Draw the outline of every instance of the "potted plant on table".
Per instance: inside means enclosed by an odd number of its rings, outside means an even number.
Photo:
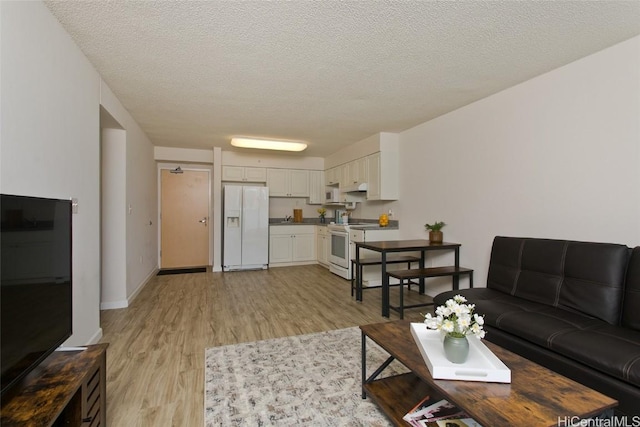
[[[444,305],[438,307],[435,311],[435,318],[430,313],[426,314],[424,322],[429,329],[438,330],[444,334],[443,350],[447,359],[453,363],[464,363],[468,357],[469,349],[469,344],[467,340],[467,335],[472,334],[479,339],[485,337],[485,332],[483,329],[484,321],[484,317],[474,312],[475,304],[467,304],[466,298],[460,295],[456,295],[451,299],[447,300]]]
[[[429,238],[430,242],[435,243],[443,243],[443,234],[441,230],[446,224],[442,221],[437,221],[432,224],[425,224],[425,229],[429,231]]]

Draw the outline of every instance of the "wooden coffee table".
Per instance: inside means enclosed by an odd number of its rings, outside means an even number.
[[[436,380],[432,378],[410,330],[410,322],[402,320],[360,326],[362,334],[362,370],[363,398],[370,397],[397,426],[408,426],[401,418],[427,395],[446,399],[459,407],[484,426],[557,426],[560,419],[571,419],[570,417],[588,418],[596,416],[617,406],[617,401],[485,340],[488,348],[511,369],[511,384],[448,380]],[[374,373],[367,377],[366,358],[366,345],[368,337],[391,355]],[[412,372],[380,379],[376,378],[395,358]]]

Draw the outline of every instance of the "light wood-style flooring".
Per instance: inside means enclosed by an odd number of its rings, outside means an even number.
[[[389,320],[380,316],[380,289],[364,291],[364,301],[360,303],[350,296],[350,284],[317,264],[306,266],[274,268],[268,270],[224,273],[204,273],[158,276],[152,279],[128,308],[101,312],[102,342],[110,344],[107,354],[107,425],[114,427],[154,426],[203,426],[204,352],[209,347],[338,329]],[[430,309],[424,308],[405,311],[405,319],[422,322],[422,314]],[[392,289],[392,301],[397,301],[397,289]],[[397,313],[392,312],[391,320],[399,319]]]

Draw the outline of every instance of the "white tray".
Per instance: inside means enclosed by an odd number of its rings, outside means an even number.
[[[434,330],[429,330],[424,323],[411,323],[411,332],[431,374],[434,379],[440,379],[507,383],[511,383],[511,370],[500,360],[478,339],[472,336],[468,337],[469,345],[469,355],[467,361],[462,364],[454,364],[446,359],[443,348],[443,338],[441,332]]]

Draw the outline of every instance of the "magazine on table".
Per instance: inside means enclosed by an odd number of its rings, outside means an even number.
[[[483,427],[471,418],[463,411],[445,399],[434,398],[430,396],[427,396],[402,418],[413,426],[418,427]]]

